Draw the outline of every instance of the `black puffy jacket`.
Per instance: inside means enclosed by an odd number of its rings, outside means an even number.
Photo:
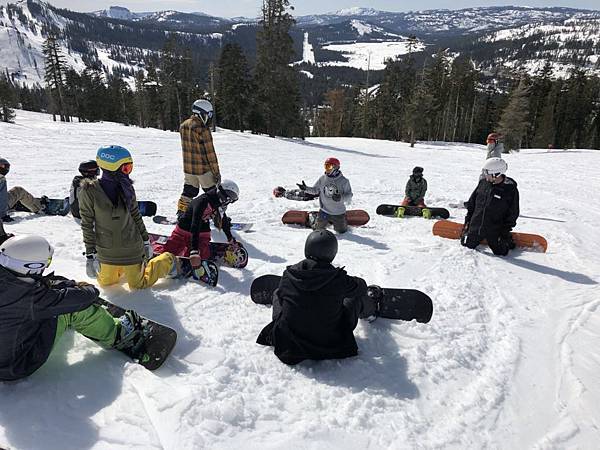
[[[16,380],[30,375],[43,365],[52,350],[57,329],[57,316],[82,310],[92,305],[98,296],[98,290],[92,286],[78,287],[75,282],[50,275],[39,280],[25,279],[17,276],[0,266],[0,381]]]
[[[285,364],[296,364],[306,359],[333,359],[349,357],[357,355],[357,346],[353,333],[352,321],[348,317],[347,311],[343,305],[343,298],[363,297],[368,290],[364,279],[349,276],[343,268],[336,268],[329,264],[321,264],[307,259],[293,266],[289,266],[284,273],[279,287],[275,294],[273,301],[281,310],[278,316],[262,330],[257,340],[258,344],[274,346],[275,355]]]
[[[505,177],[503,182],[496,184],[481,179],[477,187],[472,194],[467,204],[467,215],[465,221],[468,226],[467,235],[477,235],[483,238],[487,236],[495,236],[507,234],[516,226],[516,222],[519,215],[519,194],[516,182],[511,178]]]

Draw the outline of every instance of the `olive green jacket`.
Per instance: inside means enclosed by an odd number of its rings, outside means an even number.
[[[135,198],[130,212],[124,201],[121,197],[115,207],[104,191],[97,180],[83,180],[79,196],[79,201],[83,238],[87,255],[96,251],[99,262],[114,265],[132,265],[142,263],[144,259],[144,249],[143,242],[149,239],[143,220],[138,208]]]
[[[405,192],[405,196],[409,198],[413,201],[416,201],[424,198],[427,190],[427,182],[423,177],[419,182],[415,181],[414,177],[411,175],[406,185]]]

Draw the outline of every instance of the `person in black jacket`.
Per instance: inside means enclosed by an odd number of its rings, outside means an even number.
[[[79,283],[51,274],[44,277],[43,273],[51,261],[53,249],[43,237],[22,235],[10,238],[0,245],[0,381],[17,380],[31,375],[46,362],[56,342],[67,329],[72,328],[105,347],[125,348],[139,333],[139,317],[131,310],[120,318],[114,318],[102,307],[94,304],[99,294],[95,287],[86,283]]]
[[[305,246],[305,260],[285,270],[280,284],[273,296],[273,321],[262,330],[257,340],[259,344],[273,346],[276,355],[284,364],[294,365],[306,359],[318,360],[344,358],[357,355],[357,346],[353,333],[359,318],[375,320],[378,302],[368,294],[368,287],[363,279],[349,276],[343,268],[337,268],[331,265],[337,252],[338,244],[335,235],[327,230],[315,230],[308,236]]]
[[[483,168],[483,176],[467,203],[467,213],[461,241],[462,245],[472,249],[476,248],[482,240],[487,240],[489,246],[495,255],[506,256],[515,246],[510,233],[515,226],[519,213],[519,194],[516,181],[505,175],[508,167],[507,163],[501,158],[489,158]]]
[[[81,175],[75,176],[71,184],[69,200],[71,213],[75,218],[80,219],[78,195],[81,183],[84,179],[95,179],[99,176],[100,172],[99,166],[95,160],[81,162],[78,169]]]

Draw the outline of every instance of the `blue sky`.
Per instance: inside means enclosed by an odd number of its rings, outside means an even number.
[[[491,6],[508,5],[531,6],[559,6],[590,9],[600,9],[600,2],[596,0],[570,0],[556,1],[548,0],[542,1],[536,0],[524,1],[489,1],[481,0],[477,1],[465,0],[411,0],[407,1],[395,0],[291,0],[292,5],[296,8],[295,14],[300,15],[323,13],[355,6],[361,6],[390,11],[403,11],[440,8],[457,9],[475,6]],[[262,2],[261,0],[174,0],[170,1],[158,0],[48,0],[53,5],[79,11],[91,11],[105,8],[111,5],[124,6],[135,12],[171,9],[180,11],[201,12],[223,17],[246,16],[252,17],[258,15]]]

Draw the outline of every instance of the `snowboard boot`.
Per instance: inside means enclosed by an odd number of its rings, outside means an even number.
[[[113,347],[118,350],[124,352],[134,360],[143,362],[144,356],[144,343],[145,339],[144,328],[144,320],[134,310],[127,310],[122,316],[118,318],[119,321],[117,335]]]
[[[49,199],[48,197],[44,195],[45,196],[40,197],[39,202],[40,200],[41,207],[37,212],[37,214],[45,214],[49,211],[47,211],[49,203]]]
[[[218,269],[215,264],[207,260],[202,260],[201,266],[196,269],[193,268],[189,259],[190,258],[176,257],[173,266],[169,275],[170,278],[178,278],[176,279],[191,278],[200,281],[214,287],[218,281]]]
[[[394,216],[398,218],[403,218],[405,213],[405,208],[403,207],[398,207],[395,212]]]
[[[375,285],[369,285],[367,288],[367,296],[370,300],[372,309],[364,312],[365,316],[364,318],[370,323],[376,320],[378,316],[379,306],[380,301],[383,297],[383,290],[379,286]]]
[[[432,218],[432,214],[431,210],[427,208],[423,208],[422,211],[422,217],[426,219],[430,219]]]

